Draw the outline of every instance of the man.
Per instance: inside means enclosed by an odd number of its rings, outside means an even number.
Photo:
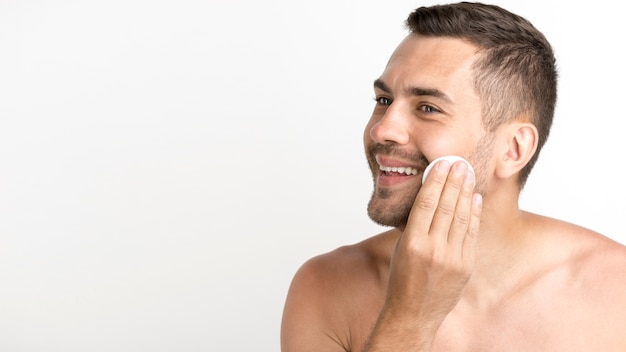
[[[410,32],[393,53],[382,75],[374,83],[376,105],[364,133],[365,150],[374,180],[374,189],[367,213],[376,222],[393,229],[350,246],[340,248],[307,261],[294,276],[285,305],[281,336],[282,352],[329,351],[626,351],[626,247],[590,230],[518,209],[519,195],[548,135],[556,102],[556,66],[552,48],[543,35],[526,20],[498,7],[473,2],[418,8],[406,19]],[[421,175],[430,161],[445,155],[457,155],[469,160],[474,172],[463,162],[437,162],[423,184]]]

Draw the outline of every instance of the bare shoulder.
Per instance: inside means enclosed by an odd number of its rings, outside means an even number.
[[[606,236],[585,228],[573,227],[579,229],[572,233],[574,240],[578,241],[577,251],[575,252],[574,263],[578,269],[579,278],[582,283],[587,283],[586,289],[596,294],[596,298],[605,297],[605,302],[612,305],[617,304],[621,305],[623,317],[626,319],[626,246]]]
[[[524,279],[522,288],[515,290],[514,300],[507,302],[508,309],[499,309],[506,322],[503,326],[515,326],[521,329],[526,340],[535,343],[541,341],[545,346],[545,350],[574,351],[626,351],[626,335],[623,331],[623,327],[626,323],[626,247],[609,237],[587,228],[563,221],[533,214],[526,214],[525,230],[532,243],[531,254],[527,257],[525,268],[529,269],[528,274]],[[551,336],[551,339],[544,340],[545,336]]]
[[[582,329],[579,336],[593,336],[597,343],[605,346],[600,350],[624,350],[626,346],[626,336],[622,328],[626,323],[626,246],[601,233],[573,224],[548,218],[543,227],[553,240],[549,242],[544,256],[551,252],[551,256],[561,262],[558,277],[562,278],[562,289],[555,291],[554,303],[567,308],[564,316],[570,316],[569,322],[561,324],[575,324]]]
[[[393,231],[389,231],[359,243],[338,248],[330,252],[316,256],[306,261],[295,274],[290,287],[284,309],[281,336],[282,351],[298,350],[305,351],[309,348],[316,351],[350,351],[355,332],[353,314],[363,314],[363,304],[380,302],[380,294],[384,294],[386,282],[386,264],[393,248],[390,244],[395,243]]]
[[[561,258],[579,277],[606,283],[611,282],[626,288],[626,246],[607,236],[587,228],[564,221],[542,217],[538,217],[541,224],[540,236],[548,235],[552,240],[547,242],[546,251],[552,251],[552,257]]]
[[[626,324],[626,246],[596,232],[582,228],[573,234],[580,242],[577,255],[573,261],[576,275],[572,277],[573,286],[578,294],[580,313],[580,318],[584,318],[587,333],[597,339],[596,346],[605,351],[614,351],[626,349],[626,336],[623,332],[623,328]]]
[[[581,269],[593,269],[596,278],[615,279],[626,282],[625,278],[626,270],[626,246],[607,236],[590,229],[574,224],[558,220],[551,219],[548,231],[556,234],[555,239],[564,250],[565,248],[565,253],[570,253],[570,257],[573,263],[580,265]],[[606,275],[599,274],[596,269],[602,269]],[[580,274],[590,274],[586,270],[582,270]]]
[[[526,217],[530,220],[525,222],[526,225],[531,227],[531,231],[535,232],[538,236],[546,240],[545,243],[550,246],[556,246],[569,258],[576,258],[580,260],[599,259],[596,255],[600,255],[606,259],[621,261],[626,260],[626,246],[607,236],[585,227],[561,220],[530,213],[526,213]]]

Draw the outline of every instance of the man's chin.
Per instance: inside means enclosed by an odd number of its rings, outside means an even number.
[[[403,192],[404,194],[393,193],[383,189],[375,189],[368,204],[368,215],[373,222],[380,225],[404,229],[407,223],[415,199],[415,195],[410,192]]]
[[[379,225],[393,227],[397,228],[404,229],[408,220],[408,217],[410,209],[403,211],[399,209],[381,209],[381,207],[377,207],[374,202],[370,202],[368,209],[368,215],[370,219],[374,222]]]

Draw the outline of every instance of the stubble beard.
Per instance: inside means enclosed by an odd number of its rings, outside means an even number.
[[[393,147],[377,144],[368,148],[366,155],[373,179],[373,191],[367,209],[368,215],[372,221],[380,225],[394,227],[402,229],[406,226],[414,201],[422,184],[416,182],[414,186],[394,190],[377,186],[377,178],[380,172],[378,164],[375,160],[374,156],[378,153],[390,155],[397,155],[402,153],[394,151]],[[422,154],[414,155],[410,155],[402,154],[403,158],[410,160],[414,160],[418,165],[427,165],[428,161]],[[411,177],[421,177],[416,175]]]
[[[413,188],[402,194],[395,194],[400,192],[382,188],[378,188],[374,184],[374,190],[368,205],[368,215],[372,221],[380,225],[394,227],[402,229],[406,226],[413,204],[420,187]],[[393,198],[398,198],[395,202]]]

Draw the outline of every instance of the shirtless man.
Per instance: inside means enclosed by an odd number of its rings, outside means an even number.
[[[589,229],[518,209],[518,197],[549,133],[556,100],[556,71],[553,50],[542,34],[525,20],[496,6],[468,3],[419,8],[406,19],[410,32],[392,55],[382,75],[374,82],[376,105],[364,133],[364,146],[374,181],[374,191],[367,212],[374,221],[394,228],[356,244],[309,259],[297,272],[290,287],[283,314],[281,340],[282,352],[381,351],[567,351],[626,351],[626,247]],[[462,161],[437,163],[422,185],[422,173],[429,162],[443,155],[460,155],[472,164],[474,172]],[[612,172],[606,168],[597,170],[594,177],[601,179],[604,172]],[[571,165],[571,172],[577,172],[581,165]]]

